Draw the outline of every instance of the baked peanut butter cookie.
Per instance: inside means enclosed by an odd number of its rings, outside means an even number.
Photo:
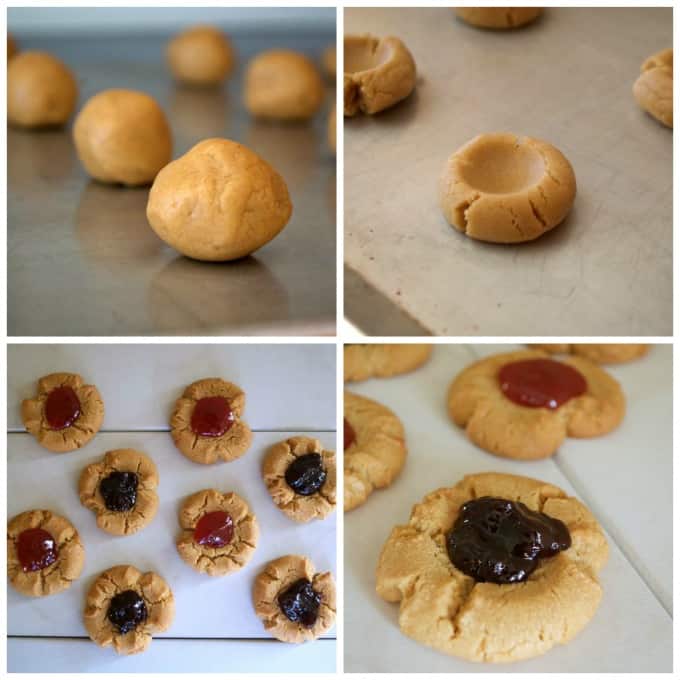
[[[597,576],[608,557],[608,546],[600,525],[584,505],[555,486],[529,478],[495,473],[468,475],[453,487],[435,490],[413,507],[408,524],[395,527],[381,551],[376,574],[376,593],[386,601],[400,603],[399,626],[405,635],[439,651],[476,662],[512,662],[541,655],[556,645],[567,643],[585,627],[596,611],[603,594]]]
[[[97,527],[108,533],[116,535],[127,535],[135,533],[147,526],[153,519],[158,508],[158,497],[156,491],[158,483],[158,473],[155,465],[151,459],[143,453],[132,449],[118,449],[107,452],[101,462],[88,465],[82,472],[79,483],[79,495],[81,503],[96,514]]]
[[[567,353],[586,358],[598,364],[616,364],[629,362],[644,356],[649,351],[649,345],[645,344],[533,344],[529,346],[551,353]]]
[[[374,489],[379,489],[389,486],[401,471],[405,462],[407,452],[403,425],[393,412],[381,404],[369,399],[346,391],[344,398],[344,510],[349,511],[365,502]]]
[[[256,549],[259,533],[257,521],[246,501],[234,492],[222,493],[213,489],[205,489],[194,494],[187,498],[182,505],[179,514],[179,521],[182,532],[176,543],[178,553],[185,562],[195,570],[213,576],[223,576],[239,570],[249,562]]]
[[[68,589],[80,575],[84,566],[85,553],[78,532],[68,520],[47,510],[31,510],[22,513],[9,520],[7,532],[7,570],[10,583],[13,588],[24,595],[39,597],[51,595]]]
[[[40,445],[51,451],[60,453],[72,451],[80,448],[90,441],[100,429],[104,416],[104,405],[98,390],[94,385],[86,385],[80,375],[69,373],[54,373],[38,379],[38,396],[22,401],[21,414],[22,420],[28,432],[34,436]]]
[[[253,590],[253,602],[256,614],[262,621],[265,629],[277,639],[288,643],[300,643],[318,638],[331,628],[335,622],[336,606],[335,585],[331,573],[315,573],[314,566],[307,557],[296,555],[289,555],[270,561],[256,579]]]
[[[586,359],[574,356],[558,361],[548,358],[547,354],[538,350],[526,350],[490,356],[467,367],[454,380],[448,393],[448,409],[451,419],[459,426],[464,428],[468,436],[476,445],[498,456],[519,459],[538,459],[552,456],[567,436],[580,438],[604,435],[617,427],[625,414],[625,398],[618,382],[601,368]]]
[[[302,436],[297,436],[278,443],[271,447],[264,460],[262,471],[264,481],[274,502],[283,513],[297,522],[307,522],[313,519],[323,519],[335,509],[336,501],[336,458],[334,452],[324,450],[319,440]]]
[[[143,573],[131,565],[117,565],[101,573],[91,587],[87,595],[83,619],[85,627],[91,639],[101,647],[112,646],[119,655],[130,655],[145,651],[151,642],[153,634],[167,630],[173,622],[175,606],[172,592],[164,579],[154,572]]]
[[[171,419],[171,433],[176,446],[187,458],[202,464],[212,464],[219,461],[232,461],[242,456],[249,449],[252,439],[252,432],[246,423],[241,420],[245,404],[245,393],[235,384],[216,378],[208,378],[194,382],[186,388],[181,398],[177,400]]]
[[[349,344],[344,346],[344,382],[359,381],[374,377],[389,377],[413,371],[428,360],[432,352],[432,345],[426,344]]]

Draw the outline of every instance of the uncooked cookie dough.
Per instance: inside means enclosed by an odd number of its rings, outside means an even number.
[[[102,461],[88,465],[81,474],[79,485],[79,497],[82,504],[96,514],[97,526],[105,532],[115,535],[128,535],[138,532],[152,521],[157,511],[159,502],[156,490],[158,483],[158,473],[155,465],[151,459],[143,453],[132,449],[116,449],[106,453]]]
[[[7,57],[8,61],[15,56],[19,52],[18,47],[16,42],[13,36],[8,33],[7,36]]]
[[[335,81],[337,72],[337,66],[336,45],[330,45],[323,51],[322,62],[324,70],[329,79],[330,80]]]
[[[40,378],[38,382],[38,393],[35,398],[23,400],[21,408],[21,418],[28,432],[34,436],[40,445],[51,451],[61,453],[76,450],[88,443],[100,429],[104,416],[104,406],[98,390],[94,385],[86,385],[80,375],[69,373],[55,373]]]
[[[171,590],[163,578],[154,572],[143,573],[131,565],[119,565],[110,568],[99,575],[88,592],[83,617],[85,627],[90,638],[101,647],[112,646],[119,655],[130,655],[145,651],[151,643],[152,635],[167,630],[173,622],[175,610],[174,598]]]
[[[208,261],[226,261],[241,258],[255,251],[273,239],[287,224],[292,213],[292,206],[285,181],[269,164],[245,146],[226,139],[208,139],[196,145],[183,156],[167,165],[158,175],[150,191],[146,214],[151,227],[161,239],[181,253],[194,259]]]
[[[416,65],[410,51],[400,39],[395,37],[378,38],[370,35],[344,37],[344,115],[350,117],[360,112],[367,114],[374,114],[393,106],[410,95],[416,84]]]
[[[8,62],[7,75],[7,113],[9,122],[14,125],[29,128],[36,128],[62,125],[68,121],[76,106],[78,91],[76,80],[72,72],[64,63],[47,53],[34,51],[28,51],[17,55]],[[12,48],[8,40],[8,55]]]
[[[7,568],[9,581],[13,588],[24,595],[39,597],[51,595],[67,589],[80,575],[84,566],[85,553],[78,532],[68,520],[47,510],[31,510],[22,513],[9,520],[7,531]]]
[[[435,490],[413,507],[408,525],[395,526],[381,552],[376,573],[376,593],[386,601],[400,603],[399,626],[405,635],[439,651],[477,662],[511,662],[538,656],[576,636],[594,616],[603,594],[597,576],[608,559],[608,545],[598,522],[584,505],[555,486],[530,478],[496,473],[467,475],[456,486]],[[531,558],[517,557],[519,541],[531,536]]]
[[[649,345],[645,344],[594,344],[533,344],[529,346],[551,353],[568,353],[584,357],[597,363],[606,364],[615,364],[629,362],[644,356],[649,351]]]
[[[372,400],[346,391],[344,395],[344,510],[349,511],[364,503],[374,490],[384,488],[392,484],[403,468],[407,453],[404,429],[401,422],[393,412],[381,404]]]
[[[543,9],[534,7],[515,8],[511,7],[485,7],[479,8],[471,7],[455,8],[457,16],[469,24],[477,27],[495,29],[511,29],[523,26],[534,21],[542,13]]]
[[[303,54],[286,50],[272,50],[260,54],[248,63],[245,78],[245,106],[252,115],[259,118],[275,120],[307,120],[314,116],[320,108],[324,97],[324,84],[314,63]]]
[[[498,243],[515,243],[533,240],[561,223],[572,208],[576,192],[576,181],[571,164],[557,148],[541,140],[507,133],[492,133],[477,136],[462,147],[449,158],[440,179],[439,190],[440,206],[448,223],[473,239]]]
[[[195,570],[213,576],[224,576],[240,570],[250,561],[255,551],[259,535],[259,529],[257,521],[246,501],[234,492],[222,493],[214,489],[205,489],[192,495],[185,500],[179,511],[179,521],[182,531],[176,543],[177,550],[182,560]]]
[[[560,361],[549,359],[547,353],[537,350],[525,350],[489,356],[466,367],[454,380],[448,393],[448,410],[451,418],[476,445],[495,455],[517,459],[538,459],[552,456],[567,436],[581,438],[601,436],[615,429],[620,423],[625,413],[625,398],[618,382],[600,367],[581,357],[570,357]]]
[[[389,377],[413,371],[427,361],[431,355],[433,346],[429,344],[346,344],[344,348],[344,382],[361,381],[374,377]]]
[[[236,385],[218,378],[208,378],[196,381],[186,388],[181,398],[177,400],[170,422],[172,438],[179,450],[189,459],[202,464],[212,464],[218,461],[232,461],[245,454],[252,442],[252,432],[246,423],[241,419],[245,405],[245,393]]]
[[[175,79],[180,82],[192,85],[207,86],[220,84],[229,76],[234,67],[235,60],[233,48],[225,35],[215,27],[207,26],[197,26],[183,32],[172,39],[168,45],[167,58],[170,69]]]
[[[274,502],[281,511],[293,520],[300,522],[307,522],[313,519],[323,519],[336,509],[336,458],[334,452],[325,450],[318,439],[301,436],[297,436],[278,443],[271,447],[264,460],[262,471],[264,481]]]
[[[641,74],[636,81],[633,87],[633,94],[640,107],[666,126],[673,128],[673,49],[669,48],[651,56],[641,65]]]
[[[335,585],[331,573],[315,573],[314,566],[308,558],[297,555],[289,555],[270,561],[256,579],[253,590],[253,602],[256,614],[262,620],[265,630],[279,640],[291,643],[300,643],[318,638],[330,629],[335,622],[336,608]]]
[[[87,172],[94,178],[102,182],[136,186],[150,184],[161,169],[170,162],[172,153],[172,136],[165,114],[153,98],[142,92],[120,89],[113,89],[100,92],[89,100],[76,118],[73,134],[78,155]]]

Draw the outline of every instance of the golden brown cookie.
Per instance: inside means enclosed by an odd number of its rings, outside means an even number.
[[[54,373],[40,378],[38,382],[38,393],[35,398],[23,400],[21,408],[21,417],[27,431],[35,437],[39,444],[50,451],[62,453],[79,449],[90,441],[100,429],[104,416],[104,405],[98,390],[94,385],[86,385],[80,375],[69,373]]]
[[[285,181],[266,161],[244,146],[226,139],[208,139],[197,144],[184,155],[166,166],[158,175],[150,191],[146,214],[151,227],[161,239],[184,255],[202,261],[226,261],[241,258],[255,251],[270,241],[281,232],[288,222],[292,213],[292,206]]]
[[[162,168],[170,162],[172,155],[172,137],[170,128],[163,110],[152,97],[142,92],[122,89],[112,89],[100,92],[88,100],[76,119],[73,131],[74,141],[79,158],[88,174],[101,182],[137,186],[150,184]]]
[[[555,486],[525,477],[494,473],[468,475],[455,486],[434,491],[413,508],[408,525],[394,527],[382,550],[376,572],[376,592],[387,602],[400,602],[399,625],[405,635],[442,652],[478,662],[509,662],[539,656],[558,644],[565,644],[584,628],[595,613],[602,595],[597,575],[608,559],[608,546],[600,525],[584,505]],[[565,524],[572,544],[552,557],[540,557],[538,567],[523,581],[511,583],[479,582],[454,566],[447,549],[447,534],[452,528],[464,503],[486,497],[498,498],[522,503],[534,512],[540,512]]]
[[[457,16],[462,20],[469,24],[477,27],[500,30],[517,28],[532,22],[542,14],[544,8],[532,7],[525,7],[521,8],[505,7],[496,8],[492,7],[463,7],[455,9]]]
[[[97,526],[108,533],[116,535],[128,535],[138,532],[152,521],[157,511],[159,502],[156,490],[158,483],[158,472],[152,460],[142,452],[131,449],[118,449],[107,452],[101,461],[87,466],[81,474],[79,482],[79,498],[83,506],[93,511],[96,515]]]
[[[651,56],[641,65],[641,74],[635,82],[633,88],[633,94],[640,107],[663,124],[669,127],[673,128],[673,49],[669,48]]]
[[[68,121],[76,106],[78,91],[76,80],[70,69],[61,61],[49,54],[43,52],[27,51],[12,57],[7,69],[7,110],[8,120],[11,124],[28,128],[36,128],[62,125]],[[8,56],[12,45],[8,40]]]
[[[395,105],[410,95],[416,85],[416,66],[412,54],[401,40],[395,37],[378,38],[370,35],[344,37],[344,116],[351,117],[361,112],[372,115]]]
[[[405,463],[407,451],[403,425],[393,412],[381,404],[370,399],[345,391],[344,396],[344,510],[348,511],[364,503],[373,490],[389,486],[400,473]]]
[[[240,570],[249,562],[255,551],[259,535],[259,530],[256,518],[245,500],[234,492],[222,493],[213,489],[205,489],[188,497],[183,503],[179,512],[179,522],[182,532],[176,543],[177,550],[181,558],[195,570],[213,576],[224,576]]]
[[[548,370],[566,365],[569,379],[583,380],[581,394],[568,399],[556,408],[524,405],[510,399],[501,387],[501,369],[525,360],[547,360],[546,353],[536,350],[525,350],[490,356],[478,361],[461,371],[451,385],[448,395],[448,411],[451,418],[457,425],[464,428],[471,441],[488,452],[504,457],[519,459],[538,459],[552,456],[567,436],[580,438],[601,436],[617,428],[625,413],[625,398],[618,382],[601,368],[582,357],[570,357],[560,362],[549,360]],[[575,378],[570,368],[577,371]]]
[[[270,561],[256,579],[253,588],[253,602],[256,614],[262,620],[265,630],[280,641],[292,643],[300,643],[318,638],[330,629],[334,624],[336,611],[336,599],[335,586],[332,576],[329,572],[315,573],[313,564],[307,557],[296,555],[289,555]]]
[[[201,25],[190,28],[176,36],[169,42],[166,55],[169,66],[174,78],[180,82],[191,85],[206,86],[218,85],[224,81],[233,70],[235,63],[234,51],[229,40],[220,30],[214,27]]]
[[[311,437],[297,436],[278,443],[270,448],[264,460],[262,471],[264,481],[275,504],[285,515],[298,522],[307,522],[313,519],[323,519],[336,509],[336,459],[334,451],[325,451],[320,441]]]
[[[176,446],[187,458],[202,464],[210,464],[220,461],[232,461],[244,455],[252,443],[252,432],[246,423],[241,419],[245,404],[245,393],[236,385],[218,378],[207,378],[194,382],[185,389],[182,397],[177,400],[171,419],[171,433]]]
[[[649,351],[649,345],[645,344],[594,344],[533,344],[529,346],[541,349],[549,353],[569,353],[586,358],[596,363],[603,364],[615,364],[629,362],[644,356]]]
[[[69,588],[82,572],[85,558],[85,552],[78,533],[74,526],[65,518],[46,510],[29,510],[14,517],[8,522],[7,537],[7,568],[9,581],[13,588],[24,595],[39,597],[55,594]]]
[[[145,651],[151,642],[153,634],[167,630],[173,622],[175,610],[173,593],[164,579],[154,572],[143,573],[131,565],[117,565],[101,573],[92,585],[87,595],[83,618],[85,627],[90,638],[101,647],[112,646],[119,655],[130,655]]]
[[[288,121],[310,119],[319,111],[324,97],[324,84],[314,63],[303,54],[287,50],[271,50],[258,55],[248,63],[245,78],[244,104],[251,115],[264,119]]]
[[[432,352],[433,346],[428,344],[346,344],[344,348],[344,382],[360,381],[375,377],[389,377],[413,371],[428,360]]]
[[[439,202],[444,215],[449,224],[473,239],[498,243],[515,243],[533,240],[560,224],[571,210],[576,194],[576,181],[571,164],[557,148],[542,140],[505,133],[491,133],[477,136],[456,151],[447,161],[439,182]]]

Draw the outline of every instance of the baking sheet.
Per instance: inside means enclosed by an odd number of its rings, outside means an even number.
[[[323,520],[300,525],[291,521],[276,508],[263,483],[260,470],[264,455],[271,445],[301,431],[292,422],[276,431],[255,431],[252,446],[243,457],[230,463],[205,466],[194,464],[177,451],[168,432],[130,431],[100,432],[86,448],[59,456],[43,449],[26,433],[8,434],[8,517],[35,507],[47,508],[68,517],[80,532],[87,556],[83,575],[68,590],[48,598],[26,598],[8,587],[8,636],[29,636],[39,645],[38,637],[47,645],[56,639],[87,637],[82,624],[82,609],[87,590],[98,573],[116,564],[130,563],[142,570],[155,570],[167,580],[175,595],[176,617],[170,630],[158,636],[170,644],[173,638],[192,639],[259,640],[263,646],[262,655],[269,655],[275,664],[295,663],[305,659],[305,652],[271,653],[272,639],[264,630],[251,605],[251,591],[254,578],[268,561],[285,554],[298,553],[309,555],[318,570],[335,572],[336,519],[334,514]],[[239,573],[215,579],[195,572],[180,559],[174,543],[179,533],[177,514],[183,498],[205,487],[237,492],[245,498],[258,519],[261,533],[253,559]],[[114,537],[96,528],[95,515],[78,503],[77,484],[82,469],[112,448],[137,447],[153,459],[159,471],[159,510],[152,523],[136,534],[125,537]],[[333,363],[308,361],[306,372],[316,374],[317,391],[296,395],[298,403],[315,398],[321,423],[335,419],[335,367]],[[288,373],[273,374],[251,383],[250,402],[267,402],[269,393],[288,391],[300,366],[291,361]],[[157,347],[135,348],[136,359],[127,363],[128,375],[145,363],[153,376],[168,372],[168,347],[163,357]],[[246,365],[256,360],[253,351],[259,351],[260,364],[266,365],[271,347],[261,346],[234,353],[232,347],[213,347],[209,350],[214,354],[221,349],[236,371],[247,372]],[[99,351],[98,378],[106,385],[114,377],[121,379],[121,360],[111,361],[116,349],[102,345],[89,347],[91,352]],[[125,389],[105,393],[107,411],[114,415],[123,401],[137,401],[150,396],[142,390],[138,398]],[[10,386],[22,382],[16,376],[36,369],[28,363],[29,353],[25,347],[22,361],[10,362]],[[316,430],[307,434],[319,438],[327,448],[335,449],[335,430]],[[87,661],[100,670],[110,667],[115,656],[111,650],[97,649],[102,665]],[[326,670],[328,662],[316,665],[318,650],[311,652],[306,670]],[[31,349],[39,366],[51,355],[39,344]],[[306,346],[308,359],[325,353],[333,347]],[[158,427],[167,422],[152,412],[142,421]],[[116,669],[138,670],[133,661],[115,662]],[[17,404],[23,395],[10,390],[7,401]],[[335,661],[335,645],[326,648],[326,654]],[[155,669],[174,670],[167,660]],[[207,670],[221,670],[212,657]],[[175,354],[176,365],[189,357]],[[323,637],[334,641],[334,628]],[[130,358],[129,348],[124,348],[123,358]],[[44,659],[45,647],[38,647]],[[311,650],[315,644],[302,645]]]
[[[400,36],[413,53],[418,69],[418,83],[412,97],[384,114],[345,119],[345,211],[346,315],[370,335],[428,333],[437,335],[550,336],[670,335],[672,331],[672,133],[639,109],[630,92],[644,58],[672,44],[672,8],[548,8],[541,20],[519,31],[497,32],[474,29],[456,20],[451,8],[347,8],[344,32]],[[574,209],[564,224],[532,243],[508,246],[475,242],[448,226],[438,206],[437,183],[447,157],[472,137],[491,131],[509,131],[545,139],[560,148],[573,164],[579,188]],[[362,294],[356,277],[382,296],[381,304]]]
[[[173,159],[180,156],[196,143],[211,136],[239,140],[269,161],[286,179],[294,207],[292,219],[279,236],[255,254],[231,263],[202,263],[184,258],[164,243],[151,231],[145,216],[148,188],[128,189],[89,181],[74,152],[70,123],[64,130],[31,132],[8,128],[8,333],[15,336],[227,335],[326,335],[335,333],[336,209],[336,164],[326,142],[326,115],[336,90],[328,84],[326,105],[311,125],[278,125],[252,121],[242,105],[243,74],[247,61],[257,52],[277,46],[304,51],[318,63],[323,49],[335,41],[334,28],[325,33],[279,33],[264,20],[259,34],[230,31],[239,59],[238,70],[225,89],[205,90],[176,87],[162,61],[168,36],[18,37],[22,49],[42,49],[53,53],[75,70],[80,90],[78,110],[94,93],[114,86],[141,90],[154,96],[167,114],[174,136]]]
[[[636,542],[636,523],[623,526],[631,515],[610,522],[611,513],[599,514],[598,507],[621,507],[634,492],[625,488],[626,477],[635,469],[636,488],[665,489],[672,477],[672,447],[657,453],[659,464],[650,466],[639,452],[637,439],[627,442],[636,423],[641,434],[657,427],[664,433],[670,425],[665,408],[648,414],[649,422],[631,420],[631,428],[607,436],[618,439],[618,456],[623,475],[613,475],[610,468],[604,478],[593,476],[592,486],[580,488],[585,466],[583,459],[571,483],[571,470],[565,472],[560,464],[579,444],[583,451],[593,451],[591,444],[597,440],[583,440],[562,448],[559,457],[535,462],[519,462],[492,456],[473,446],[449,420],[444,406],[448,387],[455,374],[485,352],[478,347],[438,345],[430,362],[414,373],[396,378],[348,384],[348,390],[376,399],[394,410],[404,421],[409,454],[402,476],[387,490],[374,493],[364,505],[344,516],[345,556],[345,670],[349,672],[644,672],[672,671],[672,618],[637,567],[650,551],[665,559],[667,545],[673,546],[670,522],[647,524],[645,554],[624,554],[616,541],[620,535],[630,544]],[[375,594],[375,568],[380,550],[394,525],[406,523],[412,506],[432,490],[458,481],[463,475],[482,471],[498,471],[534,477],[553,483],[590,504],[590,494],[597,490],[599,506],[591,506],[608,535],[611,558],[599,576],[605,596],[594,618],[574,640],[535,659],[514,664],[474,664],[430,650],[402,635],[397,624],[398,606],[384,602]],[[634,415],[637,401],[646,398],[645,390],[638,392],[635,382],[623,384]],[[664,491],[649,513],[670,514]],[[647,360],[667,365],[668,355],[656,348]],[[666,563],[665,578],[672,578],[672,558]],[[654,503],[653,493],[641,492],[645,502]],[[672,402],[669,391],[663,401]]]

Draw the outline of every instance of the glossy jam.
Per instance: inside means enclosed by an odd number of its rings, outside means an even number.
[[[136,473],[128,472],[114,471],[100,482],[99,488],[107,509],[116,512],[125,512],[130,510],[135,506],[137,497],[138,477]]]
[[[520,405],[530,407],[556,409],[569,400],[584,394],[587,389],[587,383],[582,374],[570,366],[564,363],[547,359],[538,358],[518,361],[504,365],[500,370],[498,377],[501,389],[507,398]]]
[[[298,623],[310,629],[316,623],[321,602],[321,596],[313,589],[310,581],[303,578],[295,582],[284,591],[279,594],[278,599],[279,606],[286,617],[294,623]]]
[[[461,571],[478,581],[502,584],[524,581],[537,567],[541,558],[549,558],[570,547],[571,539],[568,529],[564,523],[543,513],[532,511],[522,503],[494,497],[483,497],[465,503],[461,508],[458,518],[446,538],[448,553],[452,563]]]
[[[194,433],[201,436],[210,437],[219,437],[226,433],[234,423],[235,417],[227,399],[223,397],[207,397],[197,401],[191,419],[191,428]]]
[[[319,453],[310,453],[296,458],[287,469],[285,473],[285,479],[289,487],[299,495],[310,496],[319,491],[325,483],[327,475],[326,471],[323,466],[322,458]]]
[[[142,597],[136,591],[128,590],[115,595],[111,600],[107,613],[107,617],[119,633],[124,634],[133,630],[147,619],[147,610],[146,605]]]
[[[58,430],[64,429],[72,425],[79,418],[81,411],[81,405],[77,395],[71,387],[65,385],[56,388],[49,392],[44,407],[44,415],[48,425],[51,429]]]
[[[232,542],[234,530],[232,517],[228,513],[221,511],[207,513],[201,517],[194,531],[194,540],[197,544],[215,548],[220,548]]]
[[[57,560],[58,556],[58,549],[55,541],[52,535],[43,529],[37,528],[31,528],[20,533],[17,539],[17,553],[23,572],[32,572],[41,570],[49,566]]]
[[[356,440],[356,434],[354,430],[347,420],[348,419],[344,418],[344,448],[345,450],[351,446]]]

